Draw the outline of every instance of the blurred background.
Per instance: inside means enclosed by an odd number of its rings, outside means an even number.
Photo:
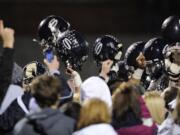
[[[171,15],[179,15],[180,11],[180,0],[0,0],[0,19],[3,19],[6,26],[14,28],[16,32],[15,53],[15,59],[17,63],[23,66],[27,63],[33,60],[38,60],[42,62],[43,58],[42,51],[39,45],[31,40],[37,37],[37,28],[41,20],[47,16],[52,14],[62,16],[65,20],[69,21],[73,28],[77,30],[83,34],[91,46],[97,37],[103,34],[111,34],[118,38],[124,45],[124,53],[127,47],[133,42],[141,40],[146,41],[151,38],[156,36],[160,36],[160,31],[161,25],[164,19]],[[88,76],[96,74],[97,70],[96,64],[93,61],[92,57],[90,56],[88,61],[84,65],[81,74],[83,78],[87,78]]]

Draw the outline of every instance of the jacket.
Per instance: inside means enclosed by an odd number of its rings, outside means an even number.
[[[13,64],[13,59],[14,49],[7,48],[3,48],[3,52],[1,57],[0,58],[0,87],[1,85],[0,92],[0,104],[1,104],[4,97],[8,88],[11,83],[12,74]]]
[[[39,112],[32,114],[19,121],[15,127],[13,133],[13,135],[42,135],[40,134],[47,135],[72,135],[75,125],[75,121],[71,118],[66,116],[58,110],[54,110],[50,108],[45,108]]]
[[[180,126],[175,123],[171,115],[169,115],[163,122],[159,127],[158,125],[158,130],[157,135],[180,135]]]
[[[18,97],[24,94],[24,92],[22,88],[20,86],[11,84],[8,88],[8,89],[4,98],[1,104],[0,109],[0,115],[3,114],[13,101]]]
[[[26,113],[22,108],[18,102],[17,98],[16,100],[13,101],[6,110],[6,111],[1,114],[0,117],[0,134],[7,134],[12,131],[16,123],[26,115]],[[21,100],[26,108],[27,108],[28,111],[29,109],[29,102],[31,98],[32,97],[30,93],[26,92],[25,92],[23,96],[22,94]]]

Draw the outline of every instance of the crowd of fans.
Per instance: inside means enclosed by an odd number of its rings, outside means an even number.
[[[22,68],[14,61],[14,35],[15,31],[11,28],[4,27],[3,21],[0,19],[0,36],[2,39],[2,43],[3,50],[0,59],[0,134],[5,135],[87,135],[180,135],[180,93],[179,89],[180,85],[180,42],[180,35],[176,35],[180,30],[179,18],[175,16],[168,17],[162,25],[163,34],[161,38],[153,38],[146,42],[142,41],[133,43],[128,49],[125,54],[124,60],[121,59],[123,45],[114,37],[110,35],[105,35],[98,38],[93,46],[93,55],[96,62],[100,69],[99,74],[88,78],[84,81],[81,80],[81,76],[78,72],[87,56],[87,50],[88,46],[85,40],[81,37],[77,31],[70,29],[70,24],[60,17],[54,16],[48,16],[39,25],[39,33],[40,41],[36,41],[43,47],[44,59],[44,64],[37,61],[33,61],[29,63]],[[66,64],[66,71],[59,71],[60,64],[60,60]],[[65,72],[70,77],[68,81],[62,76],[61,72]],[[83,69],[88,70],[88,67]]]

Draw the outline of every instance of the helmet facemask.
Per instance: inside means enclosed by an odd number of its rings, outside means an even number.
[[[158,79],[162,74],[163,69],[163,65],[164,65],[162,60],[156,59],[154,60],[146,61],[146,66],[145,71],[147,75],[151,77],[151,79]]]

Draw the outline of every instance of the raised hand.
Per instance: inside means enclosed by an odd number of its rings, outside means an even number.
[[[113,64],[113,61],[109,59],[107,60],[103,62],[102,61],[102,66],[101,71],[99,75],[105,79],[107,81],[108,81],[108,77],[109,79],[108,74],[110,72],[112,64]]]
[[[3,48],[14,48],[14,30],[11,28],[7,28],[5,27],[4,29],[4,25],[2,20],[0,20],[0,35],[3,41]]]
[[[54,71],[59,69],[60,65],[60,63],[57,57],[57,56],[54,55],[54,59],[50,62],[49,63],[47,59],[44,59],[44,62],[47,66],[50,71]]]
[[[141,52],[137,58],[136,59],[137,63],[139,67],[140,68],[144,69],[146,65],[145,62],[145,58],[142,52]]]

